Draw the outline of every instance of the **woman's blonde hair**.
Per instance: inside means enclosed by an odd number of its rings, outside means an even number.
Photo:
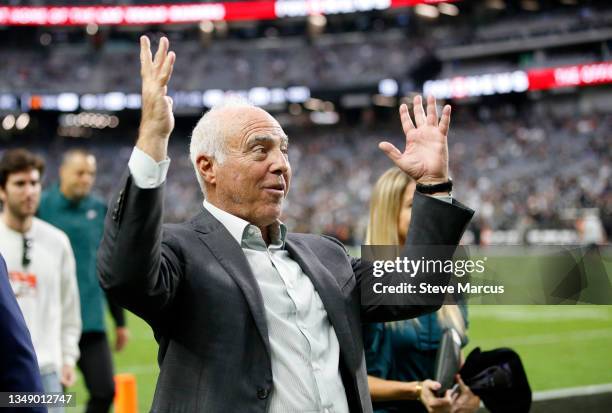
[[[409,184],[413,179],[397,167],[391,167],[377,181],[374,187],[370,203],[370,212],[365,241],[366,245],[398,245],[400,240],[399,233],[399,215],[401,210],[404,193]],[[459,309],[456,305],[443,305],[437,313],[440,324],[445,327],[454,327],[462,336],[465,332],[465,323]]]
[[[399,236],[398,223],[404,191],[408,185],[413,179],[398,168],[394,167],[389,169],[379,178],[374,187],[371,197],[369,219],[366,235],[366,245],[398,245],[400,240]]]

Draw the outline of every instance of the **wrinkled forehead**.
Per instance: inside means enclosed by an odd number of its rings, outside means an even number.
[[[233,145],[240,146],[255,138],[259,138],[280,139],[281,143],[286,143],[287,137],[281,126],[272,115],[260,108],[233,108],[227,110],[224,116],[228,126],[228,144]]]

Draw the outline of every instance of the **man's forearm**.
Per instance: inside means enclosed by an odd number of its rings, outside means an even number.
[[[175,266],[162,265],[162,234],[163,186],[144,190],[134,184],[131,175],[126,174],[122,187],[110,203],[117,206],[106,215],[104,234],[98,250],[97,262],[98,274],[102,287],[116,303],[149,321],[153,319],[170,300],[175,289],[173,284],[179,276],[174,272]],[[166,255],[172,255],[171,250]],[[177,258],[174,262],[180,262]]]
[[[371,397],[373,401],[407,400],[417,400],[417,382],[406,382],[382,379],[377,377],[368,375],[368,383],[370,390]]]
[[[137,141],[136,146],[141,150],[153,158],[156,162],[160,162],[166,159],[167,157],[168,138],[166,137],[155,136],[155,134],[146,131],[142,126],[140,129],[139,137]]]

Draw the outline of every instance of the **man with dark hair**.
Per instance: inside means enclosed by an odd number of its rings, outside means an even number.
[[[81,322],[73,252],[67,236],[60,230],[34,216],[39,205],[41,190],[41,176],[45,165],[41,158],[24,149],[8,150],[0,161],[0,198],[3,208],[0,218],[0,250],[6,261],[11,284],[31,335],[39,366],[45,392],[62,392],[62,385],[71,386],[75,380],[74,366],[79,356],[78,342],[81,330]],[[61,407],[48,411],[61,412]]]
[[[0,188],[5,188],[10,174],[18,172],[38,170],[39,179],[43,175],[45,168],[45,163],[43,159],[24,149],[15,149],[6,151],[0,164]]]
[[[96,174],[96,160],[93,154],[83,149],[71,149],[63,155],[59,173],[59,184],[54,185],[43,193],[38,215],[42,219],[61,229],[67,234],[75,253],[83,330],[79,344],[81,354],[78,365],[83,375],[90,397],[85,412],[92,413],[97,412],[104,413],[108,412],[113,402],[115,387],[114,388],[112,357],[107,338],[104,317],[104,296],[96,274],[96,253],[102,235],[107,207],[104,202],[91,194]],[[116,325],[116,335],[115,350],[120,351],[128,341],[128,331],[125,325],[123,310],[109,300],[108,304]]]

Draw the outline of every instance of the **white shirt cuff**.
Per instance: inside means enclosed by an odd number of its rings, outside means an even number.
[[[128,168],[137,187],[144,189],[150,189],[159,187],[165,182],[170,162],[169,158],[159,162],[157,162],[149,155],[137,147],[134,147],[128,163]]]
[[[452,198],[453,200],[452,196],[448,195],[433,195],[433,197],[443,201],[451,204],[453,203]]]

